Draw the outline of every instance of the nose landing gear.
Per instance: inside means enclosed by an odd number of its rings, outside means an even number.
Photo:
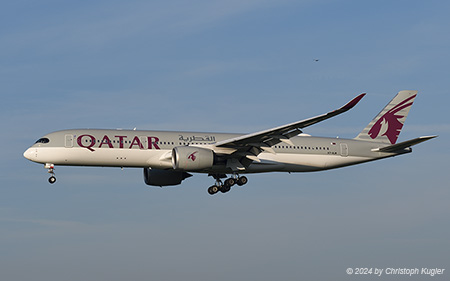
[[[45,163],[45,168],[48,169],[48,173],[52,174],[51,175],[49,179],[48,180],[50,184],[54,184],[56,181],[56,179],[54,171],[54,164],[47,163],[46,165]]]
[[[207,190],[210,195],[213,195],[219,192],[226,193],[230,191],[232,186],[236,185],[241,186],[247,183],[248,181],[247,177],[243,176],[241,177],[237,174],[233,174],[230,178],[226,179],[223,184],[221,180],[222,177],[226,177],[226,175],[211,175],[216,179],[216,183]]]

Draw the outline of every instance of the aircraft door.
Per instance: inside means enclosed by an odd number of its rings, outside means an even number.
[[[66,134],[65,137],[65,147],[68,148],[72,148],[73,146],[73,135]]]
[[[340,146],[341,152],[341,156],[343,157],[347,157],[348,155],[348,145],[345,143],[341,143]]]

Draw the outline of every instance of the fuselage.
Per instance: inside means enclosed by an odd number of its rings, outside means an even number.
[[[56,131],[42,137],[23,154],[26,158],[37,163],[72,166],[132,167],[162,169],[172,169],[172,151],[173,147],[186,146],[208,148],[213,148],[217,142],[241,136],[243,134],[212,133],[129,130],[82,129]],[[258,155],[257,160],[239,173],[282,172],[304,172],[317,171],[347,166],[393,156],[411,151],[407,149],[401,153],[384,153],[372,151],[384,145],[380,143],[350,139],[315,137],[304,135],[300,135],[290,138],[289,142],[282,142],[267,149]],[[218,162],[211,168],[194,172],[209,173],[228,173],[232,172],[225,164]]]

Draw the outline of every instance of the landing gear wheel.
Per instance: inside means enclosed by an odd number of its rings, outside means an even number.
[[[222,186],[220,190],[222,193],[226,193],[230,191],[231,190],[231,186],[230,186],[226,184]]]
[[[248,181],[247,177],[243,176],[241,177],[237,180],[237,185],[240,186],[245,185]]]
[[[215,185],[212,186],[207,189],[209,190],[207,190],[210,195],[212,195],[216,194],[219,190],[219,188]]]
[[[51,176],[48,180],[50,184],[54,184],[56,181],[56,177],[55,176]]]
[[[231,187],[236,184],[236,180],[234,178],[230,178],[225,181],[225,185],[229,186],[230,187]]]
[[[245,177],[239,177],[238,173],[233,173],[231,177],[227,179],[223,183],[221,179],[226,178],[226,174],[209,174],[209,176],[213,176],[216,181],[215,185],[211,186],[207,190],[210,195],[214,195],[215,194],[219,191],[222,193],[226,193],[230,191],[232,187],[233,186],[240,183],[240,185],[247,183],[247,178]]]
[[[54,169],[54,164],[50,163],[46,163],[44,166],[45,169],[48,169],[48,172],[51,176],[48,180],[50,184],[54,184],[56,181],[56,179]]]

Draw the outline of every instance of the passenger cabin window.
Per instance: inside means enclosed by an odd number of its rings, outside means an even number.
[[[49,143],[49,139],[47,138],[41,138],[34,143],[41,143],[46,144],[44,143]]]

